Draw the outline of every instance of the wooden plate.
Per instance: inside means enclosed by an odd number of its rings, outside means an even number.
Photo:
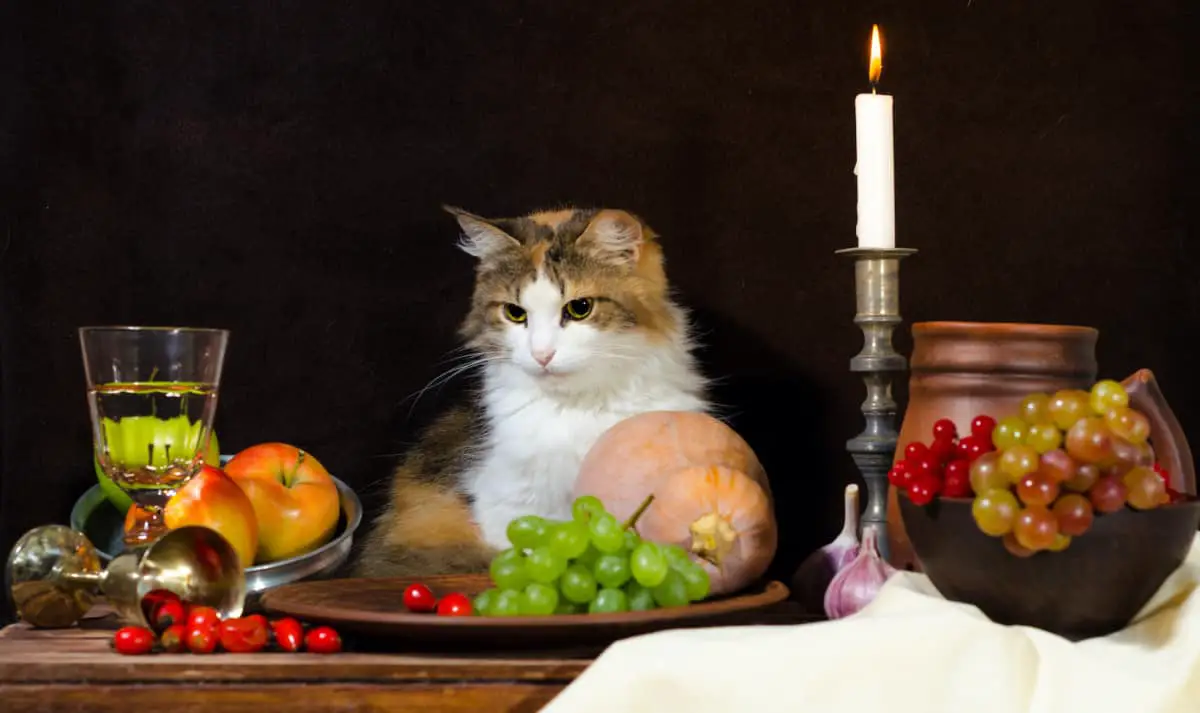
[[[301,582],[277,587],[264,593],[260,604],[270,615],[284,615],[319,624],[327,624],[359,636],[392,638],[426,647],[517,649],[537,649],[604,645],[620,639],[665,629],[749,623],[748,615],[785,601],[790,591],[778,580],[755,585],[739,594],[680,607],[625,613],[510,617],[445,617],[407,612],[403,604],[403,590],[417,579],[382,578],[378,579],[343,579]],[[471,596],[491,586],[488,575],[440,575],[421,579],[438,597],[457,591]]]

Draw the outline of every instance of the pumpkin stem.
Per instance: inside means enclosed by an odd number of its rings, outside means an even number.
[[[625,523],[623,524],[621,529],[624,530],[631,528],[635,528],[637,522],[654,500],[654,495],[650,494],[639,506]]]
[[[692,536],[691,551],[695,555],[719,568],[724,558],[732,549],[738,534],[728,520],[716,512],[709,512],[693,522],[689,528]]]

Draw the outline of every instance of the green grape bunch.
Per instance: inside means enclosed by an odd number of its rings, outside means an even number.
[[[637,520],[654,499],[650,495],[627,522],[621,523],[596,497],[585,495],[573,501],[571,520],[556,521],[529,514],[513,519],[505,530],[511,547],[497,554],[490,563],[489,576],[493,586],[477,595],[472,603],[475,615],[505,617],[611,613],[683,606],[706,599],[710,591],[709,573],[681,546],[644,541],[635,530]]]

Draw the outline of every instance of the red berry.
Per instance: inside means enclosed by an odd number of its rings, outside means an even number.
[[[935,441],[941,439],[952,440],[957,438],[957,429],[952,420],[943,418],[935,422],[933,426],[932,431]]]
[[[196,654],[205,654],[212,653],[216,648],[218,641],[218,634],[215,626],[192,626],[187,628],[185,636],[185,642],[189,651]]]
[[[1170,489],[1170,480],[1169,473],[1158,462],[1152,465],[1152,469],[1163,481]]]
[[[403,593],[403,601],[405,606],[409,611],[417,613],[425,613],[432,612],[436,609],[438,601],[430,589],[424,584],[416,583],[408,586]]]
[[[965,437],[958,442],[957,451],[957,457],[972,462],[983,454],[992,450],[990,443],[990,439],[987,441],[980,440],[977,436],[972,435]]]
[[[970,497],[972,493],[969,477],[969,471],[966,469],[955,469],[952,471],[948,466],[966,462],[964,461],[955,461],[948,465],[943,484],[941,495],[950,498],[963,498]]]
[[[905,452],[906,459],[915,461],[925,456],[928,452],[928,447],[923,443],[919,441],[914,441],[906,445]]]
[[[910,473],[906,468],[900,468],[903,463],[899,463],[888,471],[888,480],[889,484],[900,489],[906,487]]]
[[[185,641],[186,630],[182,624],[173,624],[165,629],[160,636],[159,640],[162,647],[167,653],[177,653],[185,651],[187,647]]]
[[[969,474],[971,462],[964,458],[955,458],[945,465],[943,473],[943,477],[948,480],[952,477],[956,477],[960,475],[969,480]]]
[[[908,488],[908,495],[911,501],[918,506],[922,506],[932,502],[936,494],[937,480],[931,477],[922,477],[915,478]]]
[[[272,622],[271,629],[276,646],[281,650],[287,652],[297,652],[303,647],[304,633],[302,626],[296,619],[288,617]]]
[[[939,437],[933,442],[929,448],[930,455],[934,457],[935,461],[943,464],[950,460],[956,453],[956,443],[952,437]]]
[[[156,630],[161,632],[176,624],[183,625],[186,620],[186,607],[179,599],[169,599],[160,603],[155,610],[151,622]]]
[[[926,456],[912,461],[911,461],[908,469],[911,474],[909,480],[909,484],[921,477],[937,477],[940,470],[931,457]]]
[[[117,653],[124,655],[138,655],[147,653],[151,651],[155,642],[155,634],[147,628],[136,626],[125,626],[116,632],[112,641],[112,646]]]
[[[220,622],[220,617],[218,613],[214,608],[206,606],[194,606],[189,609],[187,616],[185,627],[189,630],[197,628],[215,628]]]
[[[235,653],[252,653],[262,650],[266,645],[268,637],[268,628],[265,618],[259,615],[243,617],[222,621],[217,629],[220,645],[224,650]]]
[[[326,626],[322,626],[310,630],[305,637],[305,648],[312,653],[325,654],[336,653],[340,651],[342,646],[341,638],[333,628]]]
[[[996,425],[996,421],[993,417],[986,415],[979,415],[971,422],[971,434],[977,438],[991,445],[991,437]]]
[[[451,593],[442,598],[437,605],[437,614],[440,616],[470,616],[472,613],[472,607],[471,600],[461,593]]]

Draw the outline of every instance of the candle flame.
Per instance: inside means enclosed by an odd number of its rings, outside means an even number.
[[[882,67],[882,54],[879,30],[878,25],[873,25],[870,49],[869,80],[873,86],[877,84],[880,78]]]

